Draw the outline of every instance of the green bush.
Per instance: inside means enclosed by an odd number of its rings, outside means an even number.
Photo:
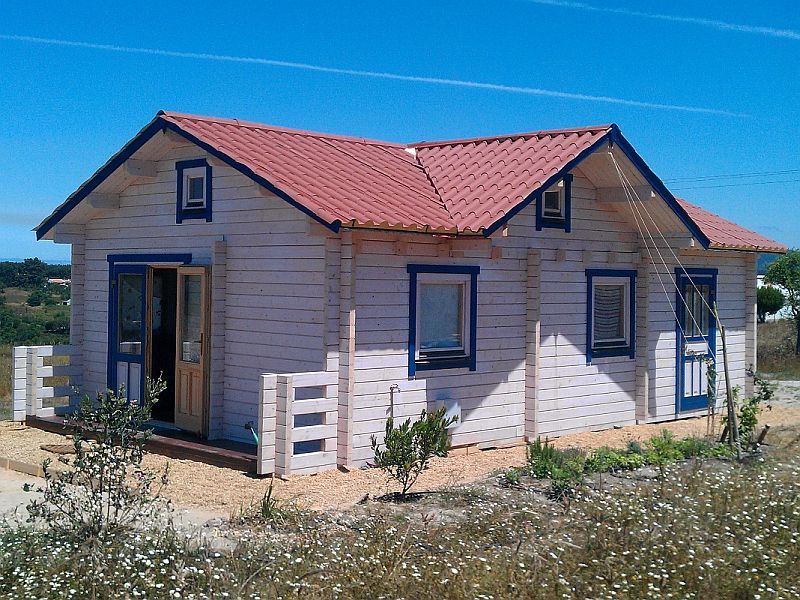
[[[520,469],[512,467],[501,472],[498,476],[498,483],[503,487],[515,487],[520,485],[521,481],[521,473]]]
[[[394,420],[390,417],[385,424],[384,450],[374,435],[372,437],[372,447],[374,454],[374,464],[388,474],[391,479],[395,479],[401,485],[400,498],[406,499],[408,492],[433,456],[445,456],[449,448],[448,427],[457,421],[457,417],[445,417],[445,408],[443,407],[431,414],[423,410],[418,421],[413,423],[408,419],[398,427],[394,427]]]
[[[552,499],[561,500],[572,496],[576,487],[582,483],[585,471],[586,455],[582,450],[575,448],[561,449],[555,448],[547,439],[543,442],[538,438],[528,445],[526,451],[528,470],[533,477],[541,479],[547,478],[551,479],[551,487],[547,495]]]
[[[51,532],[92,546],[104,544],[116,535],[155,515],[163,510],[156,487],[159,477],[142,467],[146,442],[151,432],[141,430],[151,414],[152,407],[166,387],[162,380],[152,381],[148,379],[144,402],[130,402],[122,389],[119,394],[109,391],[98,395],[95,403],[84,396],[78,410],[66,419],[66,424],[71,431],[74,455],[69,459],[62,456],[59,460],[66,468],[56,471],[51,468],[49,459],[43,462],[44,482],[40,487],[25,486],[28,491],[34,489],[42,494],[42,498],[33,500],[26,506],[30,522],[46,525]],[[160,477],[162,487],[166,482],[166,471]]]
[[[592,452],[587,459],[586,464],[586,468],[587,472],[595,472],[599,473],[608,472],[615,472],[625,470],[630,470],[642,467],[645,463],[645,457],[643,453],[612,449],[607,447],[603,447]]]

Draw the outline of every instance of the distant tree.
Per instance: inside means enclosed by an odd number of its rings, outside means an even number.
[[[26,302],[28,306],[35,307],[40,306],[46,301],[47,295],[42,289],[35,289],[29,296]]]
[[[765,278],[766,282],[781,286],[786,291],[786,302],[791,312],[795,324],[796,334],[795,354],[800,356],[800,249],[793,249],[770,265]]]
[[[780,311],[785,306],[785,296],[777,287],[765,286],[757,290],[757,308],[758,318],[761,323],[766,321],[767,316],[773,315]]]

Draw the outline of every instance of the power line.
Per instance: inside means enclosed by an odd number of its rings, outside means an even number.
[[[671,187],[671,189],[675,191],[701,189],[724,188],[745,186],[778,184],[793,183],[800,182],[800,179],[790,179],[786,180],[781,180],[765,181],[751,182],[753,181],[735,183],[712,185],[680,187]]]
[[[684,182],[700,182],[710,180],[729,179],[746,178],[764,176],[773,176],[800,173],[800,169],[791,169],[789,170],[752,172],[710,175],[687,177],[664,179],[665,183]]]

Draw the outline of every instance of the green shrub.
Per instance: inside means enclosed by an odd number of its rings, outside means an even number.
[[[66,425],[71,430],[74,454],[71,459],[59,458],[65,468],[57,471],[51,469],[49,459],[43,462],[44,484],[35,488],[43,496],[26,505],[30,522],[44,524],[54,533],[77,541],[102,544],[119,533],[163,510],[156,485],[159,478],[142,467],[146,442],[151,432],[141,430],[151,414],[152,407],[166,387],[163,380],[147,380],[145,397],[142,403],[130,402],[122,389],[119,394],[109,391],[99,394],[95,404],[87,397],[83,398],[77,411],[66,419]],[[166,470],[160,477],[162,487],[166,483]]]
[[[538,478],[545,478],[550,477],[554,468],[561,462],[559,450],[550,444],[546,438],[543,443],[539,436],[535,441],[527,445],[526,452],[527,462],[528,468],[532,476]]]
[[[533,477],[541,479],[547,478],[551,479],[551,486],[548,495],[551,499],[562,500],[573,495],[575,488],[582,483],[584,475],[586,459],[585,452],[577,448],[560,449],[556,448],[547,440],[543,442],[538,438],[533,443],[529,443],[526,450],[528,470]]]
[[[434,456],[445,456],[449,448],[447,428],[457,421],[457,417],[445,417],[445,409],[441,408],[431,414],[423,410],[418,421],[413,423],[408,419],[398,427],[394,427],[394,420],[390,417],[386,423],[383,450],[376,438],[372,435],[372,446],[375,460],[374,464],[388,474],[391,479],[395,479],[401,485],[400,498],[405,499],[409,490]]]
[[[644,466],[645,460],[643,453],[612,449],[607,447],[603,447],[596,450],[590,454],[586,461],[586,471],[601,473],[635,469]]]
[[[514,467],[501,471],[498,477],[498,483],[503,487],[515,487],[520,485],[521,481],[521,470]]]

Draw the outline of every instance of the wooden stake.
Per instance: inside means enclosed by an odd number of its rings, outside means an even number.
[[[722,343],[722,347],[724,370],[726,385],[728,424],[730,433],[729,440],[730,447],[736,449],[737,460],[741,460],[741,449],[737,422],[736,417],[729,371],[726,341],[725,327],[721,322],[719,316],[716,302],[714,302],[713,309],[713,313],[719,328]]]

